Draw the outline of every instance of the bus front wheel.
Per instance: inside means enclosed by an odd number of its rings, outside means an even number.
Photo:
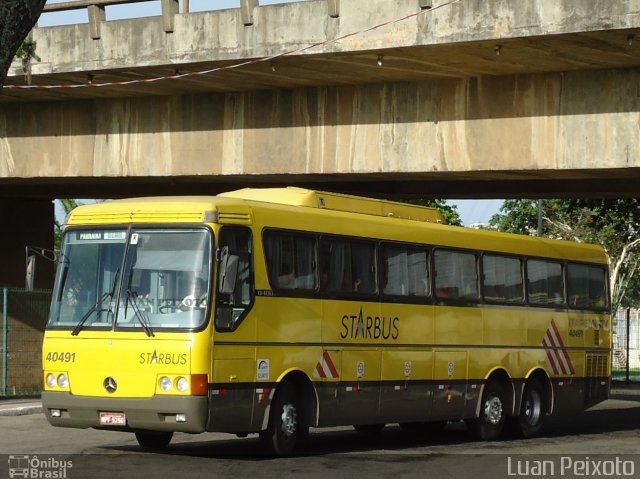
[[[173,436],[173,432],[166,432],[144,431],[139,431],[134,434],[140,446],[146,449],[161,449],[166,447],[170,442]]]
[[[479,417],[469,422],[475,436],[482,440],[489,441],[496,440],[501,434],[505,424],[507,411],[506,406],[505,394],[503,386],[498,381],[490,381],[485,385],[481,404]]]
[[[297,445],[306,435],[308,427],[304,423],[300,415],[300,409],[296,392],[292,383],[281,385],[282,389],[276,392],[270,411],[270,416],[267,429],[260,433],[260,439],[266,451],[271,455],[282,457],[291,455],[294,451]]]

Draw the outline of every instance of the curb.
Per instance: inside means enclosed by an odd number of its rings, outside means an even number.
[[[19,416],[35,414],[43,413],[43,407],[40,405],[29,405],[27,406],[18,406],[4,409],[0,408],[0,417],[7,416]]]
[[[609,398],[611,399],[628,400],[633,400],[640,401],[640,391],[637,389],[617,389],[615,390],[611,390]]]

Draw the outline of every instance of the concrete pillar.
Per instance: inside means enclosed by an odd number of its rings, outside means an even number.
[[[0,286],[19,287],[24,287],[25,283],[26,264],[25,247],[32,246],[49,249],[54,249],[54,206],[52,200],[12,199],[0,199],[0,223],[4,227],[0,239],[0,255],[2,259],[2,266],[0,270]],[[38,256],[36,261],[34,288],[51,288],[53,284],[54,266],[52,262]]]

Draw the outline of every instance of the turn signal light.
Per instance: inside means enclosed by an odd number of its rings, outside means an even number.
[[[200,396],[208,394],[208,378],[207,374],[192,374],[191,377],[191,395],[196,395]]]

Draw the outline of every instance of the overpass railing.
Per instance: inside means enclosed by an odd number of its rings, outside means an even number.
[[[57,3],[46,4],[42,12],[57,12],[86,9],[88,13],[89,24],[91,37],[95,39],[100,39],[100,25],[107,20],[105,8],[109,6],[147,2],[150,0],[74,0]],[[160,0],[164,29],[165,33],[172,33],[174,29],[174,16],[179,13],[179,0]],[[253,17],[254,9],[260,6],[259,0],[240,0],[240,10],[242,23],[246,26],[253,25]],[[327,4],[328,15],[333,18],[339,17],[340,11],[340,0],[324,0]],[[432,7],[432,0],[417,0],[420,8],[427,9]],[[183,0],[183,13],[189,13],[189,0]]]

